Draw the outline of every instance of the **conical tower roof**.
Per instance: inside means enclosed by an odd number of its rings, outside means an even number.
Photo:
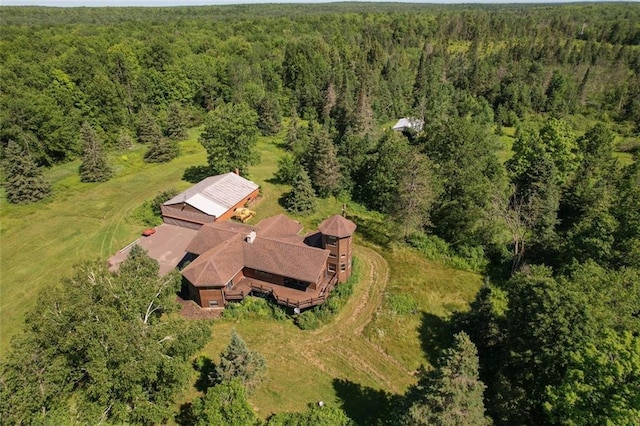
[[[338,238],[344,238],[352,235],[356,228],[356,224],[349,220],[337,214],[323,221],[318,227],[319,230],[322,234],[327,235],[334,236]]]

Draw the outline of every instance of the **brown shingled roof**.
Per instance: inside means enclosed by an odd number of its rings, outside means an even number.
[[[305,244],[304,237],[298,235],[303,226],[281,214],[262,221],[255,227],[229,222],[216,222],[205,224],[187,247],[187,251],[200,256],[183,270],[183,276],[196,286],[224,286],[242,267],[246,267],[307,282],[318,282],[324,272],[329,251]],[[246,237],[255,228],[256,236],[252,244],[246,241]]]
[[[289,243],[277,240],[257,237],[252,244],[245,242],[243,246],[245,266],[267,272],[307,282],[317,282],[324,271],[325,264],[330,251],[302,245]]]
[[[329,235],[334,236],[339,238],[343,238],[352,235],[356,228],[356,224],[340,215],[335,215],[323,221],[317,228],[325,235]]]
[[[289,218],[283,214],[278,214],[278,215],[261,220],[255,227],[256,232],[261,236],[264,237],[287,236],[296,235],[303,229],[302,225],[298,222]]]
[[[237,235],[246,235],[254,229],[250,226],[227,221],[204,224],[186,248],[187,252],[199,255]]]
[[[191,282],[194,286],[217,286],[222,287],[234,277],[244,266],[243,246],[243,241],[239,235],[212,248],[201,255],[191,263],[182,271],[182,275]]]

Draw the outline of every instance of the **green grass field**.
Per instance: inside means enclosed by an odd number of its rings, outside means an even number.
[[[413,373],[420,364],[429,363],[447,341],[446,319],[453,311],[466,309],[482,282],[479,275],[447,268],[423,258],[415,252],[395,245],[390,239],[383,218],[348,200],[331,198],[319,202],[317,213],[298,218],[307,230],[314,229],[324,218],[341,211],[342,203],[347,203],[349,215],[358,223],[356,255],[360,261],[361,279],[346,306],[332,322],[315,331],[301,331],[291,323],[263,319],[221,320],[212,324],[213,337],[201,353],[215,360],[228,343],[233,329],[237,330],[251,348],[262,353],[268,362],[268,377],[250,401],[259,414],[264,417],[274,412],[304,409],[307,403],[321,400],[342,405],[351,417],[365,423],[370,415],[383,408],[390,395],[402,393],[414,380]],[[54,195],[50,200],[30,206],[15,206],[0,200],[2,249],[0,260],[2,276],[0,316],[3,353],[11,337],[20,331],[25,313],[36,305],[36,295],[70,274],[74,264],[86,259],[105,258],[138,237],[141,227],[128,218],[134,209],[161,191],[172,187],[181,190],[189,186],[182,178],[187,168],[206,164],[205,152],[197,142],[197,130],[193,130],[188,141],[181,142],[181,156],[168,164],[147,164],[142,161],[143,147],[112,157],[117,173],[112,180],[99,184],[82,184],[77,175],[78,162],[55,167],[47,173],[54,185]],[[262,195],[253,207],[258,213],[251,223],[284,211],[278,202],[288,188],[273,181],[278,159],[283,153],[276,137],[259,139],[260,163],[249,170],[249,178],[260,184]],[[393,301],[408,299],[416,303],[413,312],[396,313]],[[193,387],[186,390],[179,400],[186,402],[199,394]]]

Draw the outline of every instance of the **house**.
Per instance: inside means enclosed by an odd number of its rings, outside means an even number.
[[[335,286],[349,279],[352,267],[352,237],[357,225],[340,215],[333,216],[319,224],[318,231],[301,236],[302,225],[284,215],[278,215],[263,220],[254,226],[229,221],[205,223],[185,250],[195,259],[182,271],[191,298],[202,308],[224,307],[229,301],[238,301],[249,295],[255,295],[273,298],[278,304],[297,309],[303,309],[322,304]]]
[[[395,131],[401,131],[399,132],[411,131],[417,133],[421,131],[424,125],[424,121],[418,119],[412,118],[402,118],[391,128]]]
[[[240,208],[257,198],[259,191],[258,185],[240,176],[236,173],[228,173],[207,178],[167,201],[161,206],[162,216],[165,223],[193,229],[198,229],[204,224],[228,219],[233,216],[236,208]]]

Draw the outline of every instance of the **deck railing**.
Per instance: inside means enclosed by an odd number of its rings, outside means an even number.
[[[278,304],[293,308],[304,309],[324,303],[326,299],[337,283],[337,274],[334,274],[329,280],[328,284],[322,291],[318,297],[310,298],[302,300],[280,297],[275,293],[272,286],[266,286],[260,283],[252,281],[249,282],[250,291],[245,294],[244,290],[238,293],[229,293],[225,294],[226,300],[241,300],[249,293],[255,291],[266,295],[270,295]]]

